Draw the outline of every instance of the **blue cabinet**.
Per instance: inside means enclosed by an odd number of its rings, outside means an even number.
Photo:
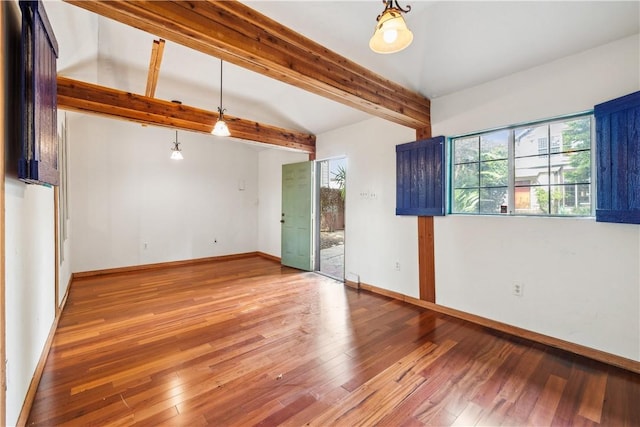
[[[34,1],[19,1],[22,14],[22,56],[21,65],[22,69],[21,96],[22,121],[21,132],[22,145],[18,166],[18,178],[29,183],[59,185],[57,120],[57,67],[58,45],[45,11],[43,2],[39,0]]]
[[[445,215],[445,139],[443,135],[434,138],[398,145],[396,147],[397,178],[396,185],[396,215],[431,216],[440,216]]]
[[[640,92],[636,92],[595,106],[594,113],[596,120],[597,168],[597,198],[596,221],[607,222],[640,224]]]

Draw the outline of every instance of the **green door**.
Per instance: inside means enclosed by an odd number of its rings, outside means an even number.
[[[282,165],[282,191],[281,264],[307,271],[313,271],[312,256],[312,200],[313,168],[314,162],[302,162],[300,163]]]

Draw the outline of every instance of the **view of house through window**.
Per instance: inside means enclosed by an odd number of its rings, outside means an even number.
[[[592,215],[591,161],[592,115],[585,115],[570,118],[476,134],[452,139],[452,213],[584,216]]]

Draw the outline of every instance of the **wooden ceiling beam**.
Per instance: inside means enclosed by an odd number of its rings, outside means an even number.
[[[57,81],[57,102],[60,109],[101,115],[145,124],[206,133],[210,134],[218,117],[218,113],[184,105],[179,103],[161,100],[58,76]],[[232,137],[291,149],[312,154],[315,153],[315,136],[300,132],[264,124],[228,115],[224,115]]]
[[[376,116],[416,129],[430,126],[430,101],[423,96],[386,79],[320,45],[237,1],[147,1],[143,0],[123,1],[104,1],[64,0],[74,5],[243,67],[253,71],[290,84]]]
[[[165,40],[161,39],[153,40],[152,51],[150,59],[146,89],[145,96],[153,98],[155,96],[155,92],[157,85],[161,63],[162,61],[164,48],[165,44]]]

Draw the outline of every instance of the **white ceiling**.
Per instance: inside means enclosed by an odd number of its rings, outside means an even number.
[[[387,78],[432,99],[442,96],[629,36],[640,32],[640,1],[542,1],[534,2],[512,1],[400,1],[401,6],[411,5],[412,9],[405,17],[414,35],[414,43],[404,51],[389,55],[379,55],[369,50],[368,44],[377,16],[384,8],[381,1],[262,1],[244,2],[251,7],[344,56]],[[60,46],[59,74],[144,95],[152,43],[155,36],[104,18],[57,0],[48,0],[45,6]],[[224,63],[223,103],[229,115],[316,134],[366,119],[368,115],[364,113],[230,64]],[[164,53],[156,95],[158,99],[179,100],[188,105],[215,111],[219,103],[220,63],[217,59],[167,41]]]

